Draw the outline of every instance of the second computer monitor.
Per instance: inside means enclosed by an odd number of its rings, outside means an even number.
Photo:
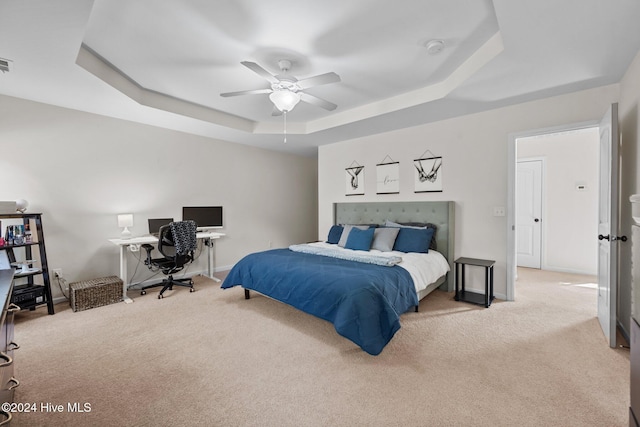
[[[223,210],[222,206],[200,206],[196,207],[183,207],[182,218],[184,220],[194,220],[199,230],[218,228],[223,228]]]

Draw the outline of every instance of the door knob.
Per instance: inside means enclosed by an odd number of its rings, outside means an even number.
[[[536,218],[535,217],[534,222],[536,222],[536,223],[540,221],[540,219]]]
[[[610,240],[610,236],[609,235],[605,236],[601,234],[599,234],[598,237],[599,240],[605,240],[609,241]]]

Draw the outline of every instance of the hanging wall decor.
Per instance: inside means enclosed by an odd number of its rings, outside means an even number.
[[[415,193],[426,192],[443,192],[442,181],[442,157],[434,156],[428,149],[420,158],[414,160]],[[424,157],[429,153],[433,157]]]
[[[364,166],[359,165],[355,160],[349,167],[345,169],[346,173],[345,178],[346,190],[345,194],[348,196],[355,195],[365,195],[364,186],[365,182],[364,177]]]
[[[400,192],[399,173],[399,162],[395,162],[391,157],[387,155],[380,164],[376,164],[377,186],[377,194],[397,194]]]

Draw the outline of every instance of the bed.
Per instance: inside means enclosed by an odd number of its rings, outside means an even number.
[[[332,323],[339,334],[350,340],[372,355],[379,355],[400,328],[400,315],[412,309],[418,311],[419,301],[438,288],[448,291],[453,291],[452,269],[454,233],[454,202],[421,202],[371,203],[338,203],[334,205],[334,226],[324,241],[249,254],[234,265],[222,284],[223,289],[241,286],[245,291],[245,298],[249,299],[251,290],[287,304]],[[387,228],[395,228],[398,234],[392,250],[379,250],[381,244],[376,244],[374,249],[364,250],[372,245],[369,235],[380,236],[394,233]],[[420,238],[416,252],[409,251],[416,242],[415,235]],[[428,239],[428,250],[423,251],[424,238]],[[427,231],[437,229],[432,240]],[[424,225],[429,223],[428,230],[424,232]],[[342,233],[338,225],[343,225]]]

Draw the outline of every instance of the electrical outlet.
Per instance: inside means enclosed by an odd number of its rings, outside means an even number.
[[[494,216],[499,217],[504,217],[506,213],[504,207],[494,207],[493,214]]]
[[[62,278],[63,277],[62,270],[61,268],[57,268],[52,270],[54,275],[54,277],[58,278]]]

